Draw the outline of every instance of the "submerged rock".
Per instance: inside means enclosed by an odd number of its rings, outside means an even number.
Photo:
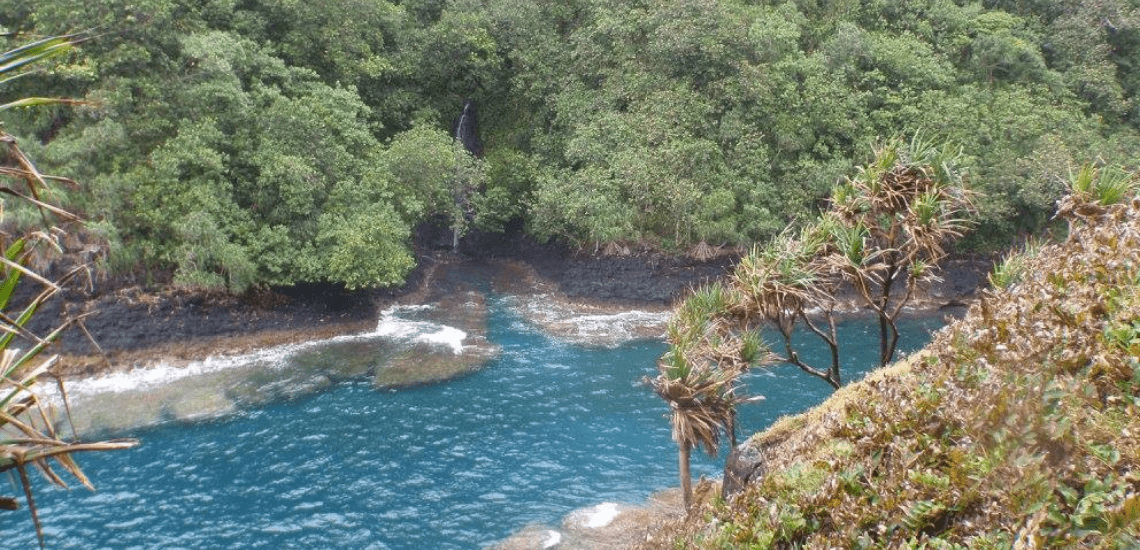
[[[458,302],[445,306],[418,306],[406,317],[403,312],[387,312],[374,330],[320,340],[281,345],[242,354],[215,356],[193,361],[159,362],[130,369],[115,369],[103,375],[68,382],[73,425],[80,434],[122,431],[169,421],[189,421],[235,413],[241,409],[316,393],[344,380],[370,378],[377,387],[392,388],[439,382],[481,369],[499,350],[485,339],[487,313],[484,300],[461,294]]]
[[[477,371],[498,353],[498,348],[486,342],[482,343],[464,346],[464,352],[456,354],[445,348],[424,344],[416,344],[375,369],[372,376],[373,385],[380,388],[400,388],[440,382],[453,379]]]

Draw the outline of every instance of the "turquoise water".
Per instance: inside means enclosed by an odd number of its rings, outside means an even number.
[[[637,341],[614,348],[590,348],[550,339],[511,314],[501,301],[492,301],[487,338],[502,347],[502,354],[478,372],[450,382],[402,390],[378,390],[365,380],[345,380],[313,395],[277,402],[206,422],[172,422],[130,433],[143,442],[136,450],[82,456],[79,461],[100,491],[61,491],[39,482],[37,496],[50,549],[207,548],[479,549],[533,522],[556,525],[567,512],[606,501],[637,504],[652,492],[677,485],[675,455],[664,404],[641,382],[666,347],[658,341]],[[749,375],[749,393],[766,395],[767,400],[741,409],[741,433],[757,431],[782,415],[800,411],[830,394],[828,386],[789,367]],[[29,548],[35,545],[27,512],[0,513],[0,529],[7,548]],[[844,339],[866,341],[861,365],[873,362],[877,347],[869,326],[852,322],[843,327]],[[908,325],[903,346],[912,350],[925,341],[931,321]],[[724,454],[717,460],[695,455],[694,475],[718,476]]]

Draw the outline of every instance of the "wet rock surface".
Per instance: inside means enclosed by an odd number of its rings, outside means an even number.
[[[603,503],[573,511],[564,518],[559,526],[549,526],[537,524],[528,525],[508,538],[491,546],[486,550],[598,550],[631,548],[638,544],[654,538],[656,527],[683,514],[680,489],[671,489],[656,493],[640,504]]]
[[[123,366],[137,366],[157,356],[176,361],[198,359],[221,353],[244,353],[260,348],[374,329],[381,310],[395,304],[412,304],[443,300],[471,291],[531,295],[547,292],[553,299],[600,314],[640,308],[653,313],[664,311],[693,287],[729,274],[735,258],[724,256],[705,262],[655,253],[622,251],[609,255],[538,243],[516,232],[503,235],[474,234],[467,237],[457,253],[434,245],[430,230],[419,235],[419,264],[403,288],[349,292],[334,285],[303,285],[291,288],[255,290],[240,296],[183,289],[145,290],[138,286],[116,287],[115,281],[95,284],[94,289],[71,290],[46,305],[32,321],[31,331],[42,335],[63,318],[82,316],[82,326],[69,329],[55,347],[65,357],[57,371],[68,376],[84,376]],[[959,304],[970,299],[993,264],[983,259],[958,259],[947,263],[942,283],[923,296],[927,307]],[[491,280],[491,288],[472,288],[475,279]],[[657,337],[661,324],[646,331],[641,337]],[[438,242],[451,239],[441,233]]]

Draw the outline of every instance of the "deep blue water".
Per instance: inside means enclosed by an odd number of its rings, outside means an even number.
[[[243,411],[221,419],[191,423],[169,423],[131,433],[143,442],[136,450],[80,456],[80,462],[99,492],[54,490],[34,477],[49,548],[215,549],[219,548],[478,549],[534,522],[556,525],[567,512],[606,501],[635,504],[657,490],[677,485],[676,454],[662,402],[640,380],[655,373],[655,360],[665,349],[664,343],[642,340],[611,349],[583,347],[548,338],[508,313],[501,303],[493,302],[488,337],[502,347],[502,354],[477,373],[450,382],[402,390],[378,390],[365,380],[342,382],[314,395]],[[830,394],[827,385],[788,366],[749,375],[750,393],[764,394],[767,400],[741,409],[741,433],[758,431],[782,415],[799,412]],[[5,548],[29,548],[36,545],[27,511],[0,514],[0,536]],[[872,364],[878,346],[869,326],[856,323],[843,326],[845,340],[863,340],[864,357],[848,364]],[[695,454],[694,475],[718,476],[724,454],[714,460]],[[904,348],[913,349],[925,340],[929,323],[908,326]],[[846,378],[860,376],[848,369]]]

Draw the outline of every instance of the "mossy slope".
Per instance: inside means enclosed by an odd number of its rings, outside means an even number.
[[[1061,206],[1072,224],[1069,239],[1011,259],[993,277],[995,285],[961,319],[939,332],[926,350],[844,389],[812,412],[785,419],[749,441],[763,450],[766,474],[728,502],[706,501],[685,519],[653,537],[652,548],[1140,548],[1140,201],[1112,206],[1070,198]]]

